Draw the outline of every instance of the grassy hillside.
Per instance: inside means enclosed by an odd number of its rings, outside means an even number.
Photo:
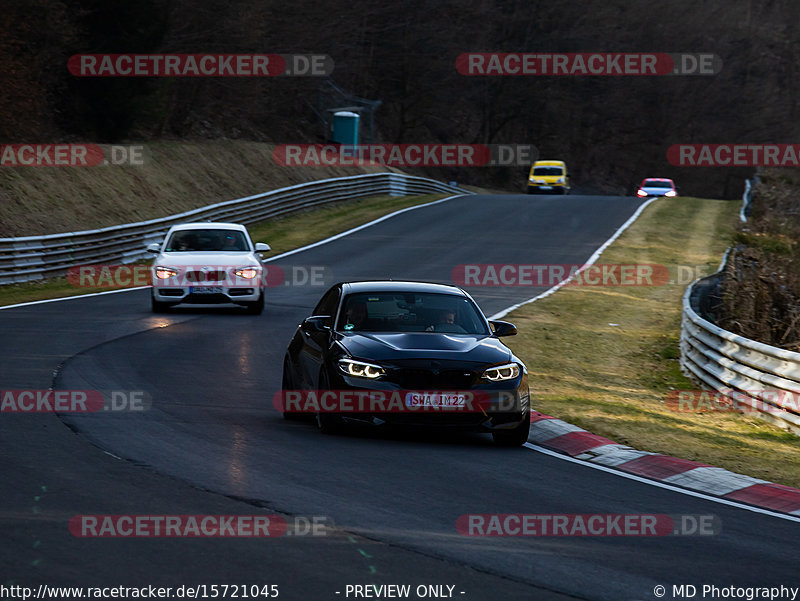
[[[372,167],[333,168],[279,167],[272,159],[273,144],[225,140],[218,142],[160,142],[144,143],[143,165],[79,167],[5,167],[0,169],[0,237],[55,233],[103,227],[161,217],[224,201],[313,180],[380,171]]]

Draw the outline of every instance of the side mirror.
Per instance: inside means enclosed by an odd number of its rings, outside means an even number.
[[[271,248],[268,244],[264,243],[256,243],[255,246],[255,251],[258,252],[266,252],[271,250]]]
[[[322,332],[330,330],[331,324],[331,316],[323,315],[307,317],[301,324],[301,328],[305,333]]]
[[[494,331],[493,335],[496,337],[512,336],[517,334],[517,329],[512,323],[504,321],[491,321],[489,322],[492,327]]]
[[[146,248],[147,251],[153,253],[159,253],[160,251],[161,245],[157,243],[151,243],[153,244],[149,244]]]

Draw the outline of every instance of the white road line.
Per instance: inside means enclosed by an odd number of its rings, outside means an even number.
[[[616,469],[573,458],[567,455],[538,446],[531,443],[526,443],[522,446],[549,456],[632,480],[678,493],[753,512],[794,522],[800,523],[800,517],[776,512],[770,510],[748,505],[698,492],[680,488],[654,480],[652,480]]]
[[[640,216],[644,209],[657,199],[657,197],[654,197],[641,205],[637,210],[625,223],[621,225],[611,237],[596,250],[580,269],[573,273],[570,277],[540,294],[534,297],[511,306],[495,314],[487,319],[494,320],[503,318],[509,313],[524,305],[529,304],[546,297],[552,294],[575,278],[580,273],[595,262],[606,248],[611,244]]]
[[[293,254],[297,253],[323,245],[379,223],[393,217],[403,213],[434,205],[468,195],[460,194],[427,203],[404,208],[383,216],[374,220],[328,238],[281,254],[263,261],[266,262],[271,262]]]
[[[9,309],[19,307],[35,305],[69,300],[80,299],[95,296],[113,294],[135,290],[147,289],[151,286],[141,286],[139,287],[93,293],[83,294],[57,298],[25,302],[11,305],[0,306],[0,310]]]

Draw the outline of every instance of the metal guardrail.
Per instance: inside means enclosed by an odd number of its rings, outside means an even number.
[[[190,211],[158,219],[92,230],[37,236],[10,238],[0,238],[0,284],[27,282],[65,274],[70,266],[78,264],[94,264],[112,262],[130,263],[150,256],[145,249],[148,244],[161,241],[171,225],[193,221],[231,221],[248,224],[279,216],[326,203],[387,194],[397,196],[437,193],[472,193],[456,187],[425,178],[389,172],[322,180],[288,187],[256,195],[214,204]]]
[[[701,316],[708,311],[711,298],[719,286],[729,253],[717,273],[697,280],[688,287],[683,298],[682,323],[680,343],[682,369],[686,375],[719,392],[730,395],[739,409],[800,435],[800,353],[785,350],[740,336],[723,329]],[[748,181],[740,217],[745,221],[745,207],[749,207],[753,185]]]
[[[743,201],[739,216],[742,223],[746,222],[751,210],[753,190],[753,186],[760,181],[758,176],[754,176],[753,180],[745,180],[745,190],[743,196]]]

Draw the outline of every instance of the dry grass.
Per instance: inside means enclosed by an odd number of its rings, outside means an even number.
[[[0,170],[0,237],[46,234],[97,228],[162,217],[220,202],[309,181],[385,170],[371,167],[279,167],[272,159],[273,145],[243,141],[224,140],[209,142],[149,142],[144,145],[144,164],[137,166],[56,167],[5,167]]]
[[[725,413],[677,413],[666,406],[665,397],[671,389],[699,389],[679,372],[679,346],[681,299],[687,282],[677,280],[692,267],[699,276],[714,272],[733,233],[738,202],[681,198],[657,200],[600,258],[599,263],[653,263],[669,266],[674,282],[662,286],[610,287],[565,287],[553,295],[517,310],[509,316],[521,333],[508,342],[529,367],[535,408],[635,448],[699,461],[787,485],[800,486],[800,438],[747,416]]]

